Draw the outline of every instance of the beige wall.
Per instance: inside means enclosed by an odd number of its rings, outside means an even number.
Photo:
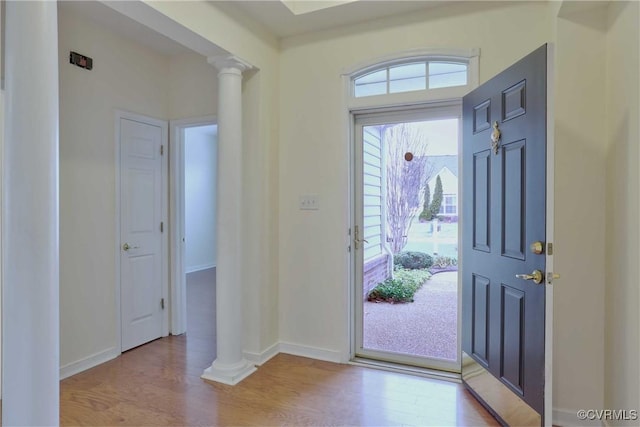
[[[605,212],[601,204],[605,197],[605,167],[604,162],[606,147],[605,118],[605,68],[603,59],[606,55],[606,11],[602,8],[568,8],[563,4],[557,23],[555,154],[555,270],[563,276],[554,287],[554,409],[576,423],[575,410],[582,408],[602,408],[604,403],[604,304]]]
[[[92,22],[75,18],[64,9],[60,15],[61,149],[61,365],[74,365],[86,358],[99,358],[117,349],[115,325],[115,208],[114,109],[123,109],[163,119],[173,119],[214,115],[217,110],[217,72],[200,56],[191,53],[169,58],[124,39]],[[278,341],[277,281],[277,251],[272,249],[278,242],[277,191],[277,125],[278,67],[277,44],[274,37],[247,29],[230,15],[209,2],[190,2],[188,8],[178,2],[153,2],[151,6],[222,47],[255,65],[256,69],[246,73],[243,84],[244,166],[245,242],[248,242],[246,262],[248,267],[244,272],[246,313],[245,328],[245,348],[255,359]],[[72,67],[65,61],[69,50],[77,50],[95,58],[94,70],[90,72]]]
[[[119,348],[116,342],[115,251],[117,232],[115,228],[115,172],[114,109],[119,108],[159,118],[167,118],[169,113],[167,87],[169,67],[168,58],[129,42],[91,22],[80,18],[62,8],[59,14],[60,136],[60,356],[62,367]],[[94,57],[94,68],[90,72],[67,63],[70,49]]]
[[[274,36],[264,31],[260,25],[245,17],[237,17],[232,8],[212,2],[189,2],[189,8],[178,2],[146,2],[152,7],[219,46],[255,66],[253,70],[245,72],[243,84],[243,142],[244,174],[243,178],[244,232],[243,239],[246,251],[246,268],[243,272],[245,311],[244,327],[245,331],[245,348],[252,358],[260,359],[263,352],[278,342],[278,273],[277,250],[279,237],[278,196],[278,131],[279,61],[278,42]]]
[[[4,115],[5,97],[4,82],[0,91],[0,171],[3,160],[2,154],[4,149]],[[0,46],[3,45],[4,30],[1,26],[5,23],[0,19]],[[2,70],[2,74],[1,78],[4,79],[4,55],[0,55],[0,70]],[[2,308],[1,291],[0,294],[0,332],[2,329]],[[0,367],[2,364],[2,341],[0,338]],[[2,182],[1,178],[3,174],[0,174],[0,198],[4,199],[2,195]],[[2,289],[2,274],[0,274],[0,289]],[[2,209],[0,209],[0,225],[2,221]],[[2,249],[0,246],[0,259],[2,259]],[[2,377],[2,373],[0,369],[0,384]],[[2,392],[0,388],[0,399]],[[0,241],[2,237],[0,233]]]
[[[217,114],[217,70],[207,62],[207,58],[195,53],[184,53],[170,57],[169,64],[169,84],[168,88],[169,116],[172,120],[207,116]]]
[[[638,29],[640,20],[640,8],[637,2],[621,2],[610,4],[608,12],[608,31],[606,41],[607,52],[605,64],[607,72],[606,121],[606,138],[608,143],[604,157],[606,161],[606,199],[599,199],[606,204],[606,332],[605,407],[613,409],[640,409],[640,318],[639,314],[640,240],[640,213],[639,202],[640,176],[639,172],[640,162],[640,110],[639,106],[640,90],[640,33]],[[637,420],[626,425],[638,425]]]
[[[523,56],[548,41],[553,27],[550,8],[544,3],[528,4],[452,4],[428,12],[368,23],[351,27],[285,39],[282,43],[280,83],[281,89],[280,112],[280,235],[279,258],[280,284],[280,339],[285,342],[324,350],[324,357],[345,360],[348,356],[348,307],[347,294],[349,283],[347,230],[349,226],[349,149],[341,74],[345,68],[384,55],[414,48],[480,48],[480,80],[485,81]],[[320,205],[319,211],[299,211],[297,204],[301,194],[319,194]]]
[[[115,141],[115,110],[120,109],[165,120],[216,114],[217,106],[217,79],[215,69],[201,56],[189,53],[170,57],[155,52],[116,34],[62,6],[59,13],[60,97],[60,294],[61,365],[64,373],[118,353],[120,345],[117,341],[115,248],[118,235],[115,225]],[[69,50],[79,51],[94,58],[94,68],[90,72],[68,64]]]

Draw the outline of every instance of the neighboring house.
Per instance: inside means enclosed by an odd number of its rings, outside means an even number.
[[[442,201],[438,217],[446,221],[457,221],[459,213],[458,208],[458,156],[452,155],[445,155],[441,156],[430,156],[428,160],[428,169],[432,171],[432,176],[428,183],[430,190],[432,200],[435,191],[437,178],[439,176],[442,182],[443,194]]]

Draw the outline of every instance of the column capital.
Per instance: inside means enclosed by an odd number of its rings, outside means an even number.
[[[217,55],[215,56],[211,56],[207,58],[207,62],[213,66],[220,71],[224,69],[233,69],[237,70],[241,73],[248,70],[252,69],[253,67],[251,64],[234,55]]]

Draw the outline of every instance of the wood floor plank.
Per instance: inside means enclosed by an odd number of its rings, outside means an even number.
[[[188,279],[188,334],[157,340],[127,352],[113,360],[61,381],[61,425],[68,426],[329,426],[380,426],[393,425],[422,426],[494,426],[498,424],[460,384],[348,365],[335,364],[281,353],[262,366],[258,371],[234,387],[202,380],[199,376],[211,363],[215,355],[215,329],[213,308],[215,304],[215,270],[189,274]]]
[[[282,354],[273,358],[240,384],[233,387],[201,380],[198,375],[211,363],[204,354],[195,356],[186,351],[188,337],[178,336],[161,339],[127,352],[120,357],[90,370],[64,380],[61,384],[61,425],[173,426],[178,425],[293,425],[297,426],[344,425],[416,425],[420,426],[439,425],[493,426],[498,424],[460,384],[347,365],[341,365]]]

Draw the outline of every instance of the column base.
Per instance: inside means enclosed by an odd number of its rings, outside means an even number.
[[[222,364],[215,360],[210,367],[206,369],[201,376],[202,379],[210,381],[217,382],[229,385],[235,385],[237,384],[257,370],[255,366],[243,358],[240,362],[232,364]]]

